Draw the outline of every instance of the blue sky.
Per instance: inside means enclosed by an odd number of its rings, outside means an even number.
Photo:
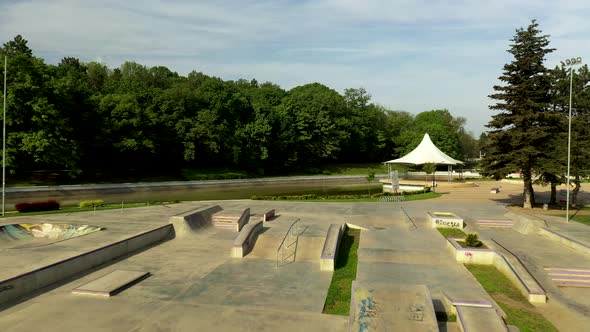
[[[524,0],[468,1],[374,0],[257,1],[253,0],[215,1],[172,0],[166,1],[146,0],[142,1],[0,0],[0,35],[3,43],[20,34],[29,41],[29,46],[49,63],[58,63],[64,56],[73,56],[85,61],[99,61],[116,68],[124,61],[135,61],[149,66],[163,65],[184,75],[193,70],[227,79],[256,78],[259,82],[270,81],[288,89],[306,83],[319,82],[341,92],[346,88],[364,87],[373,96],[373,101],[390,109],[407,111],[415,114],[426,110],[446,108],[455,116],[467,118],[466,128],[478,136],[493,113],[487,108],[491,102],[488,98],[504,64],[512,59],[506,51],[517,28],[527,26],[533,18],[537,19],[544,33],[551,35],[551,46],[558,49],[547,58],[547,67],[553,67],[563,58],[579,56],[590,62],[590,7],[585,0],[562,1]]]

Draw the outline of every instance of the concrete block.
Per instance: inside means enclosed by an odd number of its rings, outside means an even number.
[[[496,254],[494,261],[494,266],[501,272],[517,287],[530,303],[546,303],[547,299],[545,292],[532,276],[528,272],[524,267],[519,268],[512,265],[508,259],[502,254]]]
[[[183,237],[191,234],[200,230],[201,228],[209,226],[211,223],[211,215],[222,210],[220,206],[217,205],[203,210],[193,210],[184,212],[171,217],[168,222],[173,225],[176,237]]]
[[[457,312],[457,320],[462,331],[467,332],[508,332],[508,328],[502,319],[494,308],[484,307],[463,306],[459,306],[456,308]]]
[[[148,277],[151,274],[148,272],[128,271],[122,270],[116,270],[104,276],[80,286],[71,291],[75,294],[97,295],[98,296],[109,297],[115,295],[124,289]]]
[[[343,224],[333,224],[329,227],[321,254],[320,261],[320,271],[334,271],[335,266],[335,262],[337,257],[341,238],[346,226]]]
[[[233,243],[231,255],[232,257],[239,258],[246,256],[253,249],[259,234],[263,231],[263,221],[257,221],[259,222],[246,224],[239,233]]]
[[[275,216],[275,209],[273,209],[268,212],[264,213],[263,217],[263,221],[266,222],[272,220]]]
[[[523,234],[533,234],[539,232],[539,229],[543,227],[548,227],[546,221],[540,218],[525,213],[515,212],[512,211],[505,214],[506,218],[516,221],[512,227],[516,231]]]
[[[461,245],[457,243],[457,239],[447,239],[449,248],[454,252],[455,257],[456,261],[461,263],[468,264],[476,264],[489,265],[493,264],[494,258],[496,254],[494,250],[490,249],[464,248]]]
[[[433,228],[453,228],[464,229],[464,222],[463,218],[453,213],[447,212],[427,212],[428,217],[432,224]]]
[[[131,253],[146,247],[155,243],[161,242],[167,238],[172,234],[173,229],[173,225],[169,224],[143,233],[128,239],[127,242],[127,252]]]
[[[240,232],[245,225],[249,222],[250,216],[250,208],[246,208],[240,217],[237,224],[237,232]]]
[[[545,227],[540,227],[539,232],[542,235],[550,239],[558,242],[570,248],[583,254],[590,254],[590,247],[581,242],[578,241],[567,236],[551,230]]]

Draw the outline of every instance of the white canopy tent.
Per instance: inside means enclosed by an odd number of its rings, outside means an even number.
[[[391,174],[391,164],[407,164],[420,165],[430,163],[441,165],[448,165],[449,169],[449,181],[452,181],[452,165],[463,164],[463,162],[452,158],[443,152],[434,145],[429,136],[426,132],[420,144],[413,150],[411,152],[400,158],[384,162],[384,163],[388,165],[389,174]]]

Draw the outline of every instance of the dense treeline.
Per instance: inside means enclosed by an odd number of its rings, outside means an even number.
[[[486,174],[500,178],[512,172],[521,172],[524,182],[523,193],[524,199],[523,206],[528,209],[535,205],[533,184],[538,183],[551,186],[551,196],[550,203],[556,203],[556,186],[567,182],[568,139],[570,78],[572,88],[571,147],[570,178],[574,185],[572,199],[574,206],[583,178],[590,176],[590,72],[585,64],[576,68],[568,68],[565,62],[551,70],[545,67],[544,62],[547,54],[556,50],[549,47],[549,35],[542,35],[538,22],[534,21],[526,28],[517,29],[509,51],[514,57],[512,62],[505,65],[500,80],[505,84],[494,86],[495,93],[489,96],[497,102],[489,107],[497,112],[487,126],[491,130],[480,139],[484,146],[485,157],[481,162]],[[578,63],[577,59],[567,59],[568,63]]]
[[[230,167],[260,174],[279,173],[289,169],[303,169],[327,163],[354,162],[379,162],[398,157],[414,148],[426,131],[440,148],[454,158],[463,159],[478,156],[478,141],[464,130],[465,119],[453,117],[447,110],[435,110],[413,115],[388,110],[371,102],[371,96],[363,89],[346,89],[343,95],[319,83],[306,84],[287,91],[270,82],[260,84],[255,80],[226,81],[194,71],[184,77],[162,66],[148,67],[129,61],[114,69],[96,62],[84,63],[75,58],[65,58],[57,65],[46,64],[41,58],[35,57],[20,35],[5,44],[2,53],[8,55],[7,140],[7,165],[12,173],[44,169],[68,169],[72,176],[118,170],[166,171],[187,168]]]

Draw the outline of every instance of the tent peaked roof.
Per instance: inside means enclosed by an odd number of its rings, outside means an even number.
[[[463,162],[450,157],[437,148],[432,142],[427,132],[420,144],[412,151],[403,157],[385,162],[387,164],[397,163],[404,164],[413,164],[417,165],[429,163],[448,165],[463,164]]]

